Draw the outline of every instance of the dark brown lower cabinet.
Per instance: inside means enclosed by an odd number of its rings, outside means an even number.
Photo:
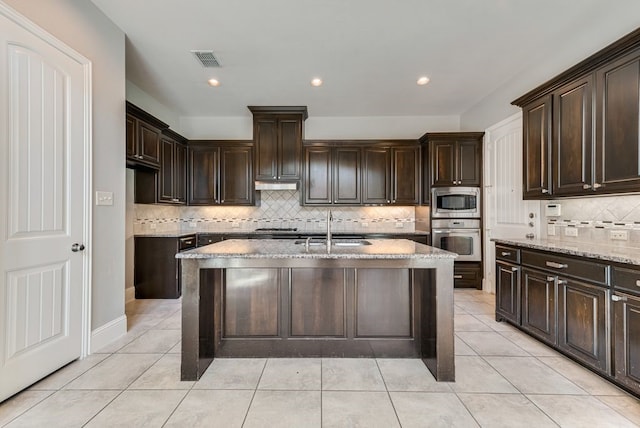
[[[180,237],[135,237],[134,243],[135,247],[134,254],[134,283],[136,299],[175,299],[181,297],[181,265],[175,257],[176,253],[196,246],[196,234]]]
[[[610,366],[607,351],[608,346],[606,309],[610,292],[606,288],[565,278],[559,276],[558,281],[558,346],[568,353],[573,355],[581,361],[595,368],[608,372]]]
[[[522,268],[522,277],[521,324],[522,328],[543,341],[554,345],[557,343],[556,302],[556,284],[555,277],[544,272],[526,268]]]
[[[523,247],[496,244],[496,320],[506,320],[607,379],[640,397],[640,270],[634,265],[609,262],[594,258],[571,256],[552,251],[533,250]],[[516,298],[519,288],[520,298]]]
[[[613,321],[613,331],[614,367],[613,374],[616,380],[624,385],[640,394],[640,297],[626,294],[616,293],[615,299],[612,303]]]
[[[512,264],[499,261],[496,264],[495,279],[496,277],[496,317],[498,320],[507,319],[518,324],[520,323],[520,274],[521,268]]]

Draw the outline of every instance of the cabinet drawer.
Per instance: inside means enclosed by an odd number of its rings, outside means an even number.
[[[604,285],[608,285],[609,273],[609,265],[598,263],[594,261],[582,260],[561,256],[555,254],[531,251],[523,250],[521,255],[522,259],[522,264],[542,269],[566,276],[570,276],[586,280]]]
[[[520,250],[515,248],[496,244],[495,249],[495,255],[497,260],[507,261],[512,263],[519,264],[520,262]]]
[[[480,263],[475,263],[463,264],[459,262],[454,264],[454,288],[474,288],[481,289],[482,272]]]
[[[179,238],[179,251],[180,251],[197,247],[196,246],[196,235],[194,234],[195,235],[184,236],[186,237]]]
[[[222,241],[222,237],[221,235],[213,234],[198,234],[197,237],[197,246],[199,247],[203,246]]]
[[[627,291],[640,296],[640,269],[632,269],[615,266],[612,271],[612,283],[615,289]]]

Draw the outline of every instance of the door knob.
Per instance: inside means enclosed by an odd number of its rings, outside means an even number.
[[[72,252],[84,251],[85,247],[83,244],[74,243],[71,248]]]

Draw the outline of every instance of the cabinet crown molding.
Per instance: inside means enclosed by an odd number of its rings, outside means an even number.
[[[307,120],[308,116],[307,106],[247,106],[253,115],[260,114],[300,114],[303,116],[303,120]]]

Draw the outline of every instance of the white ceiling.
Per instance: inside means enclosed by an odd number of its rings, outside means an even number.
[[[127,34],[127,79],[160,102],[173,109],[181,116],[248,116],[247,105],[307,105],[311,116],[406,116],[459,115],[539,61],[569,40],[597,31],[597,22],[640,21],[640,13],[638,0],[230,0],[91,0]],[[205,70],[189,51],[212,49],[223,67]],[[425,87],[416,86],[417,77],[428,75],[432,81]],[[310,79],[317,76],[325,80],[322,88],[311,87]],[[209,87],[206,82],[212,76],[222,82],[218,88]],[[613,41],[605,39],[594,51]],[[543,82],[532,82],[532,88]]]

